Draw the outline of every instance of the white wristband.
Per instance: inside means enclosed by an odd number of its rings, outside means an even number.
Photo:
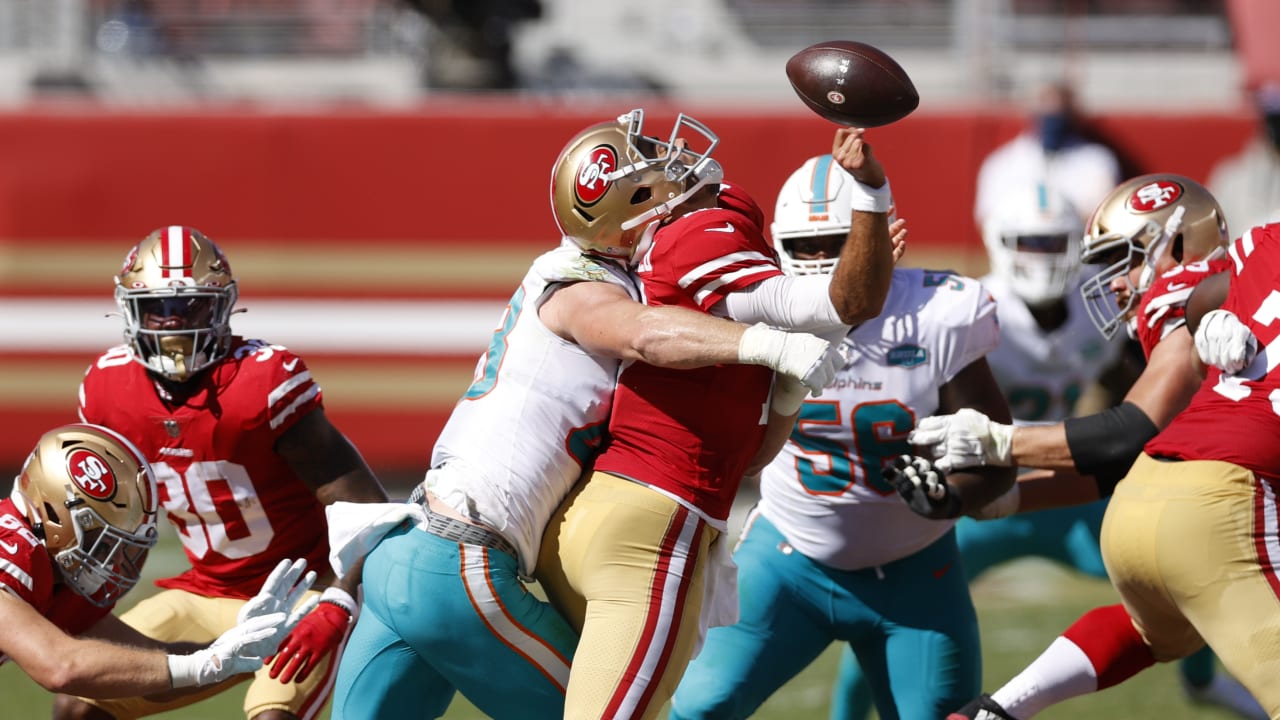
[[[359,609],[358,603],[349,593],[341,588],[332,586],[325,589],[319,598],[319,602],[327,602],[338,606],[346,610],[350,615],[353,620],[357,617]]]
[[[798,380],[787,375],[777,374],[775,377],[770,406],[771,411],[782,416],[789,416],[798,413],[804,401],[809,396],[809,390]]]
[[[852,210],[876,213],[887,213],[893,201],[889,182],[886,177],[884,184],[878,188],[872,188],[856,180],[852,185]]]
[[[175,689],[200,685],[200,672],[205,663],[210,659],[201,653],[194,653],[189,655],[167,655],[167,661],[171,687]]]

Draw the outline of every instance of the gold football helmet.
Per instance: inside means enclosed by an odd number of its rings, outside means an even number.
[[[1226,219],[1217,201],[1201,184],[1181,175],[1163,173],[1139,176],[1117,185],[1099,205],[1088,222],[1082,244],[1083,263],[1105,266],[1102,271],[1085,281],[1081,289],[1091,319],[1106,338],[1113,337],[1159,273],[1169,269],[1174,265],[1214,259],[1224,254],[1230,239]],[[1126,302],[1118,303],[1111,285],[1115,279],[1124,278],[1127,284],[1130,271],[1140,265],[1144,266],[1138,284],[1131,288]]]
[[[137,583],[147,554],[157,541],[157,485],[150,466],[128,439],[104,427],[82,423],[53,428],[41,437],[25,463],[13,489],[14,500],[25,513],[36,537],[42,541],[68,585],[95,605],[106,607],[113,604]]]
[[[183,382],[223,358],[229,350],[231,339],[229,320],[238,296],[238,288],[226,258],[218,247],[197,229],[180,226],[170,226],[155,230],[130,251],[116,279],[115,298],[125,320],[125,337],[134,359],[152,372],[172,381]]]
[[[724,174],[719,164],[710,155],[720,140],[709,128],[692,118],[680,113],[667,141],[643,135],[643,110],[635,109],[612,122],[599,123],[583,130],[567,143],[553,166],[551,189],[552,210],[563,235],[588,253],[629,261],[645,232],[705,185],[720,182]]]

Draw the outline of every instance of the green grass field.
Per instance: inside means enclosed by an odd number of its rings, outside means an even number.
[[[1018,671],[1084,610],[1117,601],[1114,592],[1106,583],[1078,576],[1036,560],[1022,560],[991,571],[973,586],[983,631],[985,689],[991,690]],[[1045,720],[1085,718],[1147,718],[1163,720],[1213,720],[1231,715],[1186,703],[1180,688],[1175,666],[1154,667],[1124,685],[1093,696],[1080,698],[1036,716]],[[754,717],[770,720],[815,720],[827,717],[829,690],[839,656],[834,647],[782,689]],[[31,682],[14,664],[0,665],[0,718],[18,720],[49,717],[52,696]],[[159,547],[151,554],[145,579],[124,604],[125,607],[153,590],[149,579],[179,572],[187,563],[172,532],[167,530]],[[233,720],[242,716],[242,691],[233,688],[223,695],[185,709],[158,716],[172,720]],[[485,717],[459,696],[445,717],[460,720],[471,720]]]

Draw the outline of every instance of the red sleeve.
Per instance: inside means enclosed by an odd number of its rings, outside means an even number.
[[[728,294],[770,277],[781,275],[776,254],[765,239],[761,226],[742,213],[724,208],[715,208],[695,211],[660,231],[653,251],[652,266],[661,268],[667,291],[690,298],[694,306],[705,311],[716,304]],[[684,304],[667,297],[646,278],[646,290],[657,304]],[[639,271],[642,277],[647,276],[643,266]]]
[[[0,587],[0,592],[7,591],[44,613],[49,609],[54,583],[54,568],[47,551],[35,538],[28,523],[11,500],[7,498],[0,502]]]
[[[263,380],[266,384],[265,409],[267,416],[267,424],[275,437],[279,437],[299,420],[315,409],[322,406],[322,393],[319,384],[315,382],[305,362],[298,356],[281,346],[271,346],[265,350],[259,350],[255,355],[258,363],[264,365]]]
[[[1166,336],[1186,323],[1185,313],[1187,300],[1196,286],[1207,277],[1229,269],[1230,262],[1224,259],[1180,265],[1158,277],[1143,295],[1138,311],[1136,333],[1145,355],[1149,357],[1155,346]]]

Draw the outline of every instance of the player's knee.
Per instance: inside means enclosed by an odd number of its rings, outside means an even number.
[[[75,697],[63,695],[57,695],[54,701],[52,715],[53,720],[114,720],[114,716]]]

